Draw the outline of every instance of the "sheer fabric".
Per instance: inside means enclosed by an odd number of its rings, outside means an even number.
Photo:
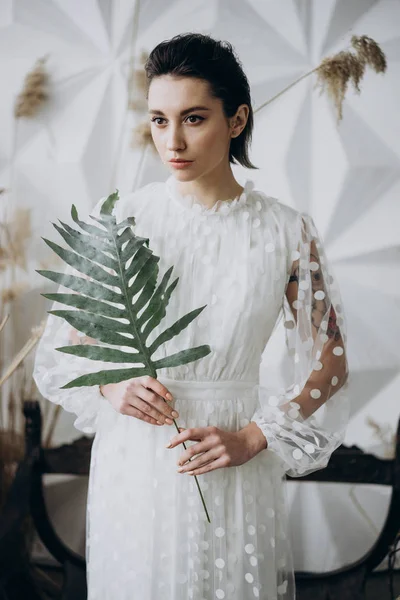
[[[78,415],[74,426],[85,432],[95,432],[89,481],[87,531],[88,600],[177,600],[252,599],[294,600],[295,596],[283,484],[284,472],[299,475],[324,466],[343,436],[348,404],[345,393],[347,367],[345,350],[346,332],[339,291],[311,217],[254,188],[252,181],[245,182],[243,193],[231,201],[220,201],[208,209],[193,196],[181,194],[172,175],[166,182],[154,182],[120,198],[114,210],[118,222],[134,215],[136,235],[150,238],[150,247],[159,258],[159,278],[173,265],[172,279],[180,278],[168,305],[167,315],[149,337],[149,344],[181,316],[203,305],[205,309],[184,331],[157,349],[155,361],[186,348],[209,344],[212,352],[204,358],[179,367],[159,369],[157,375],[173,395],[180,428],[215,426],[226,431],[239,431],[254,420],[265,436],[268,447],[241,467],[216,469],[197,477],[212,521],[208,524],[194,479],[175,471],[184,447],[167,450],[165,446],[175,433],[174,425],[158,427],[116,412],[99,391],[98,386],[59,390],[60,386],[83,373],[124,366],[75,357],[54,350],[80,335],[65,322],[49,314],[45,331],[36,353],[34,377],[42,395]],[[260,360],[283,319],[287,359],[282,368],[287,384],[277,391],[268,385],[273,376],[271,364],[264,365],[266,385],[260,385]],[[91,213],[98,214],[102,198]]]
[[[326,466],[332,453],[343,441],[349,414],[349,405],[346,393],[348,385],[348,364],[345,349],[347,335],[342,303],[337,282],[331,273],[321,239],[311,216],[305,213],[299,213],[295,226],[294,240],[299,241],[290,254],[293,261],[287,288],[282,304],[286,343],[292,363],[292,383],[279,394],[271,394],[267,387],[259,386],[259,408],[252,419],[261,429],[266,437],[268,448],[283,460],[286,472],[292,476],[301,476]]]

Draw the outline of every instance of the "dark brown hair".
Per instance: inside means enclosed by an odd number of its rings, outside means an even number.
[[[158,44],[151,52],[144,67],[147,79],[147,95],[152,80],[156,77],[168,74],[178,76],[184,76],[203,79],[209,83],[211,94],[222,101],[224,112],[227,118],[233,117],[240,104],[247,104],[249,108],[248,120],[244,129],[238,137],[232,138],[229,151],[229,163],[240,164],[246,168],[257,169],[251,162],[248,155],[248,150],[251,140],[254,122],[249,82],[244,72],[240,61],[236,55],[231,43],[214,39],[207,35],[198,33],[187,33],[175,36]]]

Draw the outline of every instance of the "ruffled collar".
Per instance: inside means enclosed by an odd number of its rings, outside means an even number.
[[[243,207],[248,204],[249,198],[254,186],[254,182],[250,180],[245,180],[244,189],[241,194],[231,200],[217,200],[212,207],[207,207],[202,204],[194,194],[190,194],[184,195],[179,192],[175,178],[172,174],[165,182],[168,195],[172,200],[176,202],[184,209],[191,211],[195,214],[208,216],[211,215],[226,215]]]

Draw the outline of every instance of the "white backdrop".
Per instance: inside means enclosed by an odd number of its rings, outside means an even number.
[[[250,79],[254,108],[318,64],[323,57],[348,47],[351,34],[371,36],[380,44],[387,57],[388,69],[383,77],[367,69],[360,97],[350,91],[344,106],[344,118],[338,127],[332,105],[313,89],[315,79],[308,77],[256,116],[251,159],[261,170],[248,172],[235,167],[238,179],[252,178],[257,188],[311,214],[324,240],[328,257],[340,284],[348,325],[352,417],[345,442],[382,455],[385,449],[365,420],[370,416],[382,425],[390,424],[394,434],[398,418],[400,305],[399,265],[400,179],[400,0],[173,0],[142,0],[139,5],[132,0],[0,0],[0,132],[0,187],[11,187],[13,205],[32,208],[34,236],[29,250],[32,291],[22,301],[29,302],[29,311],[12,320],[15,350],[26,340],[27,326],[39,323],[47,307],[39,293],[47,289],[43,278],[34,272],[38,261],[50,258],[41,236],[57,239],[50,221],[68,219],[72,202],[84,212],[117,187],[121,194],[149,181],[165,179],[168,174],[154,153],[130,149],[131,131],[141,116],[127,110],[127,81],[130,60],[162,40],[186,31],[200,31],[232,42]],[[292,483],[288,485],[296,568],[322,570],[341,565],[360,556],[375,541],[384,518],[388,500],[386,490],[351,486],[331,486]],[[22,120],[17,129],[13,178],[10,170],[13,142],[13,103],[36,59],[49,54],[50,97],[41,115],[32,121]],[[71,426],[73,418],[64,413],[57,429],[57,441],[71,440],[79,435]],[[53,509],[61,532],[65,524],[65,512]],[[307,523],[317,518],[320,527],[307,528]],[[135,38],[135,13],[138,17],[138,34]],[[83,516],[84,493],[79,506]]]

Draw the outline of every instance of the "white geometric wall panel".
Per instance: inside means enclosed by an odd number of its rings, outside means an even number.
[[[150,150],[141,163],[142,151],[130,149],[131,131],[138,119],[127,108],[127,81],[130,58],[179,32],[199,31],[233,42],[251,83],[254,108],[317,65],[323,57],[348,47],[352,34],[374,37],[386,55],[388,67],[384,76],[367,69],[359,96],[349,90],[344,104],[343,119],[338,126],[331,102],[314,90],[315,76],[308,77],[256,115],[251,157],[259,171],[233,168],[240,182],[249,177],[266,193],[312,215],[325,243],[326,251],[340,285],[347,319],[352,411],[346,442],[380,454],[383,450],[365,419],[372,416],[379,424],[391,423],[394,431],[399,414],[400,380],[400,226],[400,0],[169,0],[142,0],[139,5],[131,0],[4,0],[0,1],[0,131],[0,187],[9,187],[13,136],[12,108],[25,76],[37,59],[47,54],[51,81],[50,98],[40,118],[18,124],[12,198],[16,206],[32,207],[34,235],[29,253],[34,293],[29,295],[33,326],[44,316],[43,279],[33,272],[38,261],[50,256],[40,236],[53,237],[52,220],[68,218],[72,201],[84,212],[117,187],[122,194],[153,179],[164,180],[169,173]],[[362,554],[374,541],[384,518],[388,499],[385,491],[348,486],[338,487],[292,483],[288,487],[296,567],[323,570],[349,561]],[[71,429],[72,418],[64,413],[57,431],[58,441],[79,435]],[[15,349],[25,341],[26,320],[23,327],[14,319]],[[139,15],[137,40],[132,36],[135,14]],[[349,541],[346,514],[351,522],[352,535]]]

